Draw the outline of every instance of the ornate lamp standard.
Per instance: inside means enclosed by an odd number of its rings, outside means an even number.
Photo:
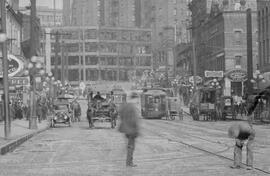
[[[249,80],[251,81],[251,83],[255,84],[255,87],[258,91],[259,87],[259,83],[262,81],[264,84],[265,80],[263,76],[260,72],[260,70],[258,70],[258,67],[257,69],[253,74],[253,79]]]
[[[25,75],[29,75],[32,88],[31,94],[30,98],[31,96],[31,112],[29,120],[29,129],[37,129],[37,122],[36,105],[36,99],[37,87],[37,83],[40,83],[41,81],[41,76],[45,74],[45,70],[43,69],[42,68],[42,64],[35,55],[31,59],[31,60],[28,65],[28,70],[25,71]]]
[[[52,98],[53,96],[53,91],[54,93],[53,88],[53,84],[55,80],[55,78],[54,78],[52,73],[50,73],[52,72],[48,73],[45,79],[47,83],[49,86],[49,94],[48,92],[49,98]]]
[[[220,84],[217,79],[213,79],[211,83],[210,84],[210,88],[219,89],[221,88]]]

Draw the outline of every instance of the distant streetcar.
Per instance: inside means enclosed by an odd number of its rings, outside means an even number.
[[[167,114],[166,102],[166,98],[167,94],[166,93],[163,89],[147,88],[148,89],[143,89],[143,93],[141,95],[141,113],[143,118],[150,119],[161,119],[161,118],[166,116]]]

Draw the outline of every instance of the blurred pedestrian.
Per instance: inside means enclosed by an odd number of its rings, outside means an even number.
[[[139,112],[134,103],[125,103],[120,107],[119,114],[121,121],[119,128],[120,133],[124,133],[128,141],[127,146],[127,151],[126,166],[129,167],[133,167],[137,166],[133,163],[133,155],[135,148],[135,140],[138,136],[139,132],[139,126],[138,122],[139,118]],[[132,99],[137,98],[137,94],[133,93],[130,95],[130,99]]]
[[[246,159],[247,169],[252,169],[253,165],[253,146],[255,135],[255,131],[250,124],[249,124],[245,122],[239,122],[234,124],[229,128],[228,133],[229,137],[234,138],[235,138],[234,157],[234,163],[232,167],[233,168],[239,168],[241,167],[242,157],[242,149],[244,145],[244,144],[247,140],[246,148],[247,152]]]

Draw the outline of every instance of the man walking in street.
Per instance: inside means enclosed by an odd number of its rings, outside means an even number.
[[[120,128],[119,126],[119,131],[122,133],[124,133],[128,141],[127,146],[127,151],[126,166],[129,167],[133,167],[137,166],[133,163],[133,155],[135,147],[135,140],[139,133],[139,128],[138,123],[139,117],[139,113],[137,109],[133,103],[125,103],[120,107],[119,114],[121,121]],[[137,96],[134,92],[130,95],[130,99],[138,98],[137,97]]]

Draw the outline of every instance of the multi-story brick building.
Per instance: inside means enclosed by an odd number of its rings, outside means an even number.
[[[138,76],[142,75],[143,71],[152,69],[151,37],[151,30],[149,29],[130,28],[102,27],[92,26],[78,27],[72,26],[74,27],[61,27],[52,29],[51,33],[55,33],[55,31],[59,31],[61,33],[68,33],[71,35],[66,35],[60,40],[64,42],[64,49],[65,47],[67,57],[62,58],[67,60],[68,68],[68,75],[66,75],[68,81],[73,85],[78,85],[82,81],[87,84],[97,81],[129,81],[130,77],[130,74],[135,74]],[[52,47],[51,62],[52,72],[55,72],[55,58],[54,47]],[[53,38],[48,41],[53,44],[50,46],[54,46],[55,39]],[[59,69],[62,62],[58,61],[59,64],[58,69],[58,75],[61,75]],[[60,77],[56,78],[60,80]]]
[[[256,0],[242,1],[230,1],[226,0],[221,3],[216,1],[211,2],[209,1],[193,0],[190,4],[190,8],[192,12],[192,33],[195,44],[198,67],[198,74],[203,78],[205,70],[210,70],[223,71],[226,75],[223,80],[223,89],[225,95],[231,95],[231,93],[241,95],[243,92],[245,79],[235,80],[230,79],[227,76],[231,70],[238,70],[242,73],[247,71],[247,25],[246,10],[251,7],[252,11],[252,16],[253,58],[253,67],[256,66],[258,53],[257,44],[257,5]]]

